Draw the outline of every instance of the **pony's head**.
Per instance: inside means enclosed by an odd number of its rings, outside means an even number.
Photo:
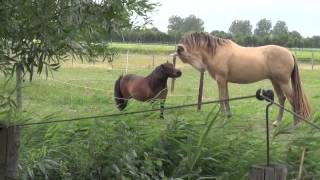
[[[180,77],[182,74],[182,72],[178,69],[176,69],[172,63],[166,63],[162,64],[156,68],[155,72],[160,75],[161,74],[162,76],[174,78]]]
[[[200,71],[204,71],[206,68],[206,61],[210,56],[214,56],[217,46],[218,46],[226,42],[227,42],[227,40],[215,37],[210,35],[206,33],[200,33],[196,32],[194,33],[186,34],[181,40],[177,47],[177,51],[174,55],[178,56],[181,60],[182,62],[187,63],[191,65]]]

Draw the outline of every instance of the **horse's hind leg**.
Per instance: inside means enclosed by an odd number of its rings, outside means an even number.
[[[293,87],[291,87],[289,82],[288,82],[284,84],[282,84],[280,85],[282,90],[283,91],[285,95],[288,99],[293,109],[294,109],[293,95],[292,88]],[[294,121],[296,125],[299,120],[299,118],[295,116],[294,117]]]
[[[276,82],[272,81],[272,85],[273,85],[275,91],[278,98],[279,103],[281,106],[285,106],[284,105],[286,98],[280,86]],[[273,122],[273,126],[277,127],[281,122],[283,118],[284,110],[283,108],[279,108],[278,116],[276,120],[276,121]]]

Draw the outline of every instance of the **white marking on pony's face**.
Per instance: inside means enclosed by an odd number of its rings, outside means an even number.
[[[191,65],[195,68],[200,71],[200,72],[205,71],[206,67],[202,60],[203,58],[200,52],[196,51],[190,52],[189,53],[183,44],[179,44],[177,47],[177,51],[176,53],[179,58],[180,58],[183,63],[187,63]]]

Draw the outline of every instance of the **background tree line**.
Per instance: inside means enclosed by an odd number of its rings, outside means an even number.
[[[273,25],[271,21],[264,18],[257,22],[255,29],[254,29],[249,20],[234,20],[231,24],[228,32],[216,30],[211,31],[210,34],[219,37],[230,39],[244,46],[257,46],[269,44],[282,45],[280,46],[303,48],[320,48],[320,36],[304,37],[297,31],[289,31],[285,21],[278,21]],[[169,24],[166,33],[161,31],[154,27],[153,28],[139,27],[140,28],[133,27],[125,29],[119,33],[115,31],[111,37],[112,41],[122,42],[145,43],[176,43],[179,41],[183,34],[194,31],[200,32],[204,32],[204,21],[193,15],[191,15],[185,18],[182,18],[178,16],[171,16],[169,19]]]

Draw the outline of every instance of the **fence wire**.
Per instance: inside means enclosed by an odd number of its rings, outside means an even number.
[[[92,116],[82,117],[66,119],[61,119],[49,121],[42,121],[25,123],[19,124],[15,124],[18,126],[27,126],[36,125],[47,124],[58,123],[76,121],[85,120],[101,118],[105,118],[112,117],[121,116],[138,114],[150,112],[160,111],[161,109],[162,108],[158,108],[156,109],[152,109],[137,111],[128,112],[120,113],[115,113],[102,115]],[[208,101],[200,103],[201,105],[205,105],[218,103],[226,101],[234,101],[247,99],[254,98],[257,96],[255,95],[251,95],[247,96],[244,96],[232,98],[227,99],[219,100]],[[164,107],[163,110],[177,109],[189,107],[196,106],[199,104],[197,103],[193,103],[191,104],[187,104],[174,106],[168,107]]]

